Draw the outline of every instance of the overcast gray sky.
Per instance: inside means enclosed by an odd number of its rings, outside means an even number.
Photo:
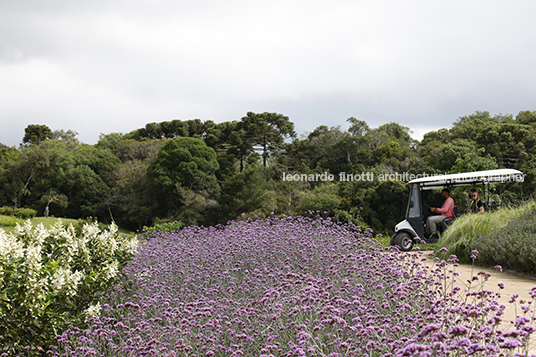
[[[113,0],[69,1],[49,0],[0,0],[0,142],[10,146],[20,144],[27,124],[44,124],[53,129],[76,130],[82,143],[97,143],[100,133],[129,132],[151,122],[196,118],[218,122],[238,120],[248,112],[277,112],[289,117],[300,135],[322,125],[347,127],[346,118],[353,117],[366,121],[372,128],[392,121],[409,127],[417,140],[426,132],[451,125],[459,117],[479,111],[515,115],[524,110],[536,110],[536,31],[534,27],[536,0],[469,0],[459,1],[413,0],[325,0],[177,0],[169,1]]]

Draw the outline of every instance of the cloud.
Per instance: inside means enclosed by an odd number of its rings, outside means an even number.
[[[421,0],[405,1],[262,1],[158,1],[149,3],[137,0],[108,2],[24,1],[0,3],[0,118],[2,126],[11,128],[0,133],[0,142],[12,145],[19,143],[27,124],[39,122],[55,129],[72,129],[78,131],[83,142],[95,143],[99,133],[128,132],[149,123],[177,118],[222,121],[239,119],[249,111],[275,111],[289,116],[300,133],[321,125],[345,125],[346,118],[354,116],[376,126],[393,121],[409,127],[447,127],[460,116],[479,110],[515,114],[522,110],[530,110],[536,90],[536,74],[532,68],[536,55],[536,34],[532,29],[532,15],[536,9],[536,3],[529,1],[453,1],[445,3]]]

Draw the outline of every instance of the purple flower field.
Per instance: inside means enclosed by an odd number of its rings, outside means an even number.
[[[101,316],[90,321],[90,329],[71,328],[59,336],[57,346],[48,354],[62,356],[410,356],[452,356],[467,355],[490,356],[525,355],[528,338],[534,330],[532,309],[528,303],[522,306],[524,314],[517,319],[514,330],[502,331],[500,324],[504,308],[496,300],[501,286],[485,287],[469,292],[454,286],[452,280],[456,258],[452,255],[450,262],[438,261],[433,269],[422,264],[423,252],[404,253],[384,248],[374,240],[372,232],[355,226],[334,224],[329,219],[296,217],[272,218],[264,220],[232,222],[227,225],[207,228],[189,227],[174,233],[152,233],[141,245],[135,258],[124,270],[128,278],[113,288],[102,305]]]

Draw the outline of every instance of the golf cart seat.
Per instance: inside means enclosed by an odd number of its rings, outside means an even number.
[[[451,218],[447,217],[441,221],[442,234],[443,233],[444,233],[447,228],[452,224],[453,220]]]
[[[443,219],[441,223],[442,233],[449,227],[458,216],[459,218],[459,215],[457,213],[457,205],[455,205],[453,213],[453,218],[445,217],[447,218]]]

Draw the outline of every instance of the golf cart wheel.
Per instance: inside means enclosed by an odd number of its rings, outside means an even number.
[[[401,232],[396,235],[394,240],[395,244],[395,245],[399,246],[400,250],[403,251],[410,251],[413,247],[413,239],[410,234],[409,234],[405,232]]]

